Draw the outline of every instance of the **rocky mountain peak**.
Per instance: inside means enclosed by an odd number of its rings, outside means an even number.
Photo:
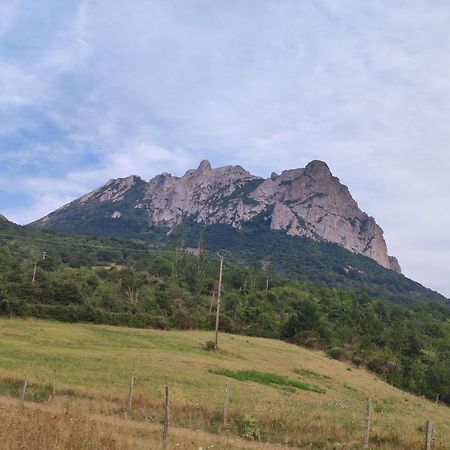
[[[197,169],[197,171],[201,172],[205,172],[206,171],[211,170],[211,165],[209,161],[207,160],[202,160]]]
[[[334,242],[353,252],[362,254],[375,260],[381,265],[396,271],[401,271],[396,259],[388,255],[382,229],[376,223],[374,219],[361,211],[345,185],[341,184],[338,178],[333,176],[326,162],[313,160],[303,168],[285,170],[280,175],[273,173],[266,179],[255,176],[239,165],[212,168],[209,161],[203,160],[196,169],[188,170],[181,178],[165,172],[153,178],[147,183],[135,176],[115,180],[60,209],[38,222],[41,226],[50,226],[54,220],[67,214],[75,206],[90,210],[94,215],[100,210],[96,205],[110,205],[106,216],[117,223],[137,214],[126,213],[131,208],[147,216],[143,226],[171,230],[186,219],[203,225],[226,224],[238,229],[248,226],[260,215],[271,229],[284,232],[292,236],[302,236],[318,241]]]
[[[326,180],[332,177],[332,174],[328,166],[324,161],[314,160],[307,164],[304,170],[304,175],[309,176],[315,180],[319,181],[320,180]]]

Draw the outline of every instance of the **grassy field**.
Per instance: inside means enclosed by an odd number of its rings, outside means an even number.
[[[169,449],[260,449],[295,448],[348,450],[360,448],[363,437],[365,400],[369,396],[373,402],[371,449],[402,450],[423,449],[425,420],[433,419],[436,429],[434,450],[450,449],[450,409],[395,389],[368,372],[328,358],[324,354],[273,340],[222,334],[219,352],[205,351],[205,342],[212,338],[209,332],[143,330],[81,324],[70,324],[33,320],[0,319],[0,438],[4,449],[161,449],[164,387],[169,384],[172,395],[172,424]],[[221,374],[230,374],[229,424],[224,428],[221,418],[226,377]],[[134,407],[130,412],[127,407],[128,379],[135,376]],[[27,401],[23,411],[19,404],[21,381],[25,376],[28,380]],[[57,397],[51,399],[53,371],[56,371]]]

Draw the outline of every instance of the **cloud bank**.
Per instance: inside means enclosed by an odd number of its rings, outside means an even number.
[[[450,262],[450,218],[447,195],[450,191],[449,119],[450,115],[450,34],[450,4],[444,1],[414,0],[407,2],[340,0],[266,0],[230,1],[226,0],[106,1],[13,0],[0,6],[0,212],[20,223],[28,223],[112,178],[137,174],[147,179],[164,170],[180,174],[206,157],[215,165],[240,164],[257,175],[303,166],[312,159],[323,159],[349,188],[363,209],[374,216],[384,229],[391,253],[398,256],[406,275],[450,296],[450,283],[445,275]]]

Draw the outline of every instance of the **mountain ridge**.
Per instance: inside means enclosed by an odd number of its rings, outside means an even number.
[[[98,220],[104,226],[116,227],[115,221],[136,230],[137,236],[150,228],[159,228],[170,232],[187,217],[202,225],[225,224],[240,229],[261,213],[270,216],[268,224],[271,230],[282,231],[291,236],[303,236],[317,241],[334,242],[352,252],[367,256],[386,268],[401,272],[397,259],[388,254],[382,230],[373,218],[361,210],[345,185],[333,175],[325,162],[314,160],[303,168],[285,170],[279,175],[274,173],[267,179],[253,175],[239,165],[212,168],[209,161],[205,160],[195,169],[187,170],[183,176],[177,177],[165,172],[152,178],[148,183],[136,175],[109,180],[106,184],[62,207],[29,225],[36,227],[64,231],[60,224],[68,219],[82,229],[86,221]]]

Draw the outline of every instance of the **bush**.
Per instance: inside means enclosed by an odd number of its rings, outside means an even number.
[[[363,362],[361,358],[357,356],[353,356],[351,360],[353,365],[357,367],[361,366],[361,365]]]
[[[216,350],[215,349],[215,342],[211,340],[208,340],[205,345],[205,350],[210,351]]]
[[[251,415],[247,414],[240,420],[240,435],[246,439],[251,440],[261,440],[261,433],[256,424],[256,419]]]
[[[329,348],[326,352],[328,356],[332,358],[340,361],[344,361],[349,359],[346,351],[338,347]]]

